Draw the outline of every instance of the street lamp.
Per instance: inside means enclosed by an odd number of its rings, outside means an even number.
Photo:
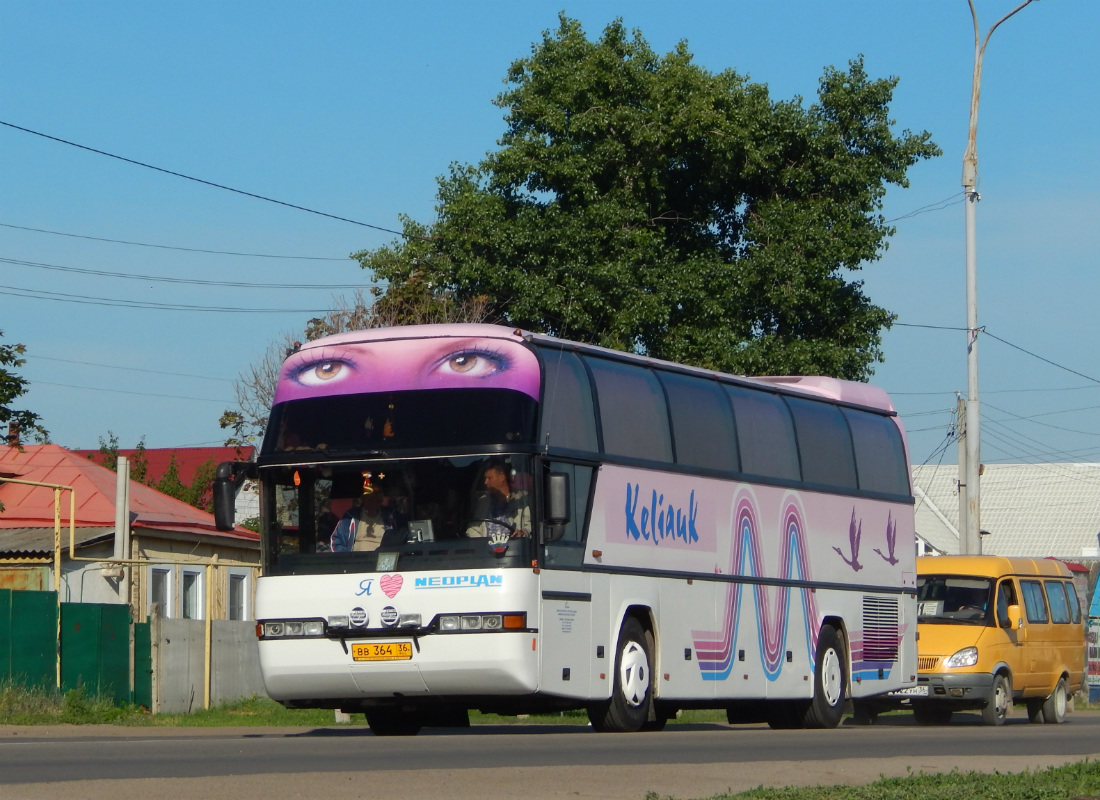
[[[967,338],[967,365],[968,387],[965,415],[965,469],[960,469],[960,490],[965,492],[966,502],[959,505],[964,517],[960,522],[962,553],[967,554],[980,554],[982,550],[980,530],[980,409],[978,395],[977,339],[979,331],[977,319],[976,238],[976,206],[980,196],[976,190],[977,166],[976,140],[982,61],[986,47],[994,30],[1004,22],[1035,0],[1026,0],[999,20],[989,29],[984,40],[980,41],[977,15],[973,0],[968,0],[974,27],[975,50],[968,141],[963,160],[962,184],[965,197],[966,250]]]

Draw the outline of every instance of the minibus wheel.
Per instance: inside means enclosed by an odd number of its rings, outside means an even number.
[[[1003,673],[998,673],[994,678],[987,704],[981,711],[983,724],[990,725],[1003,725],[1012,701],[1011,696],[1011,690],[1007,679]]]
[[[1068,692],[1065,679],[1060,678],[1054,690],[1043,704],[1043,721],[1048,724],[1060,724],[1064,722],[1068,699]]]

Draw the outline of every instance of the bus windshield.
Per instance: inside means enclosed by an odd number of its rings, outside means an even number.
[[[530,459],[524,456],[482,455],[281,467],[267,472],[263,485],[267,575],[408,571],[529,565],[532,508]]]
[[[918,611],[920,623],[988,625],[992,623],[990,598],[992,589],[992,580],[985,578],[934,575],[918,576]]]

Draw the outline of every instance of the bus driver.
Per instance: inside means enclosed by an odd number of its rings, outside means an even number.
[[[527,491],[513,490],[510,467],[502,460],[493,458],[484,469],[483,478],[486,493],[479,496],[474,512],[476,519],[466,530],[467,537],[486,537],[495,532],[507,532],[511,538],[526,537],[531,527],[531,512]],[[497,524],[492,521],[497,519],[501,524]]]

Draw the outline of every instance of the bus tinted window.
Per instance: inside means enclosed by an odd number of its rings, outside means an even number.
[[[787,397],[793,415],[802,468],[802,477],[805,482],[853,490],[857,488],[854,456],[848,427],[839,409],[833,405],[795,397]]]
[[[669,426],[664,394],[654,374],[647,369],[603,359],[586,357],[597,388],[604,449],[607,454],[668,462],[672,460]]]
[[[729,400],[719,384],[704,378],[664,372],[658,375],[667,392],[670,408],[677,464],[728,471],[739,471],[740,467],[734,426]]]
[[[538,441],[542,444],[548,443],[552,447],[599,452],[591,388],[587,373],[576,355],[562,350],[547,350],[542,351],[544,376],[542,429]]]
[[[753,390],[728,384],[725,388],[733,405],[739,445],[742,471],[757,476],[788,480],[799,480],[800,474],[793,425],[786,405],[780,396],[767,392]]]
[[[860,490],[901,495],[908,495],[910,491],[907,464],[900,430],[892,418],[853,409],[842,409],[843,413],[848,421],[852,433]]]

